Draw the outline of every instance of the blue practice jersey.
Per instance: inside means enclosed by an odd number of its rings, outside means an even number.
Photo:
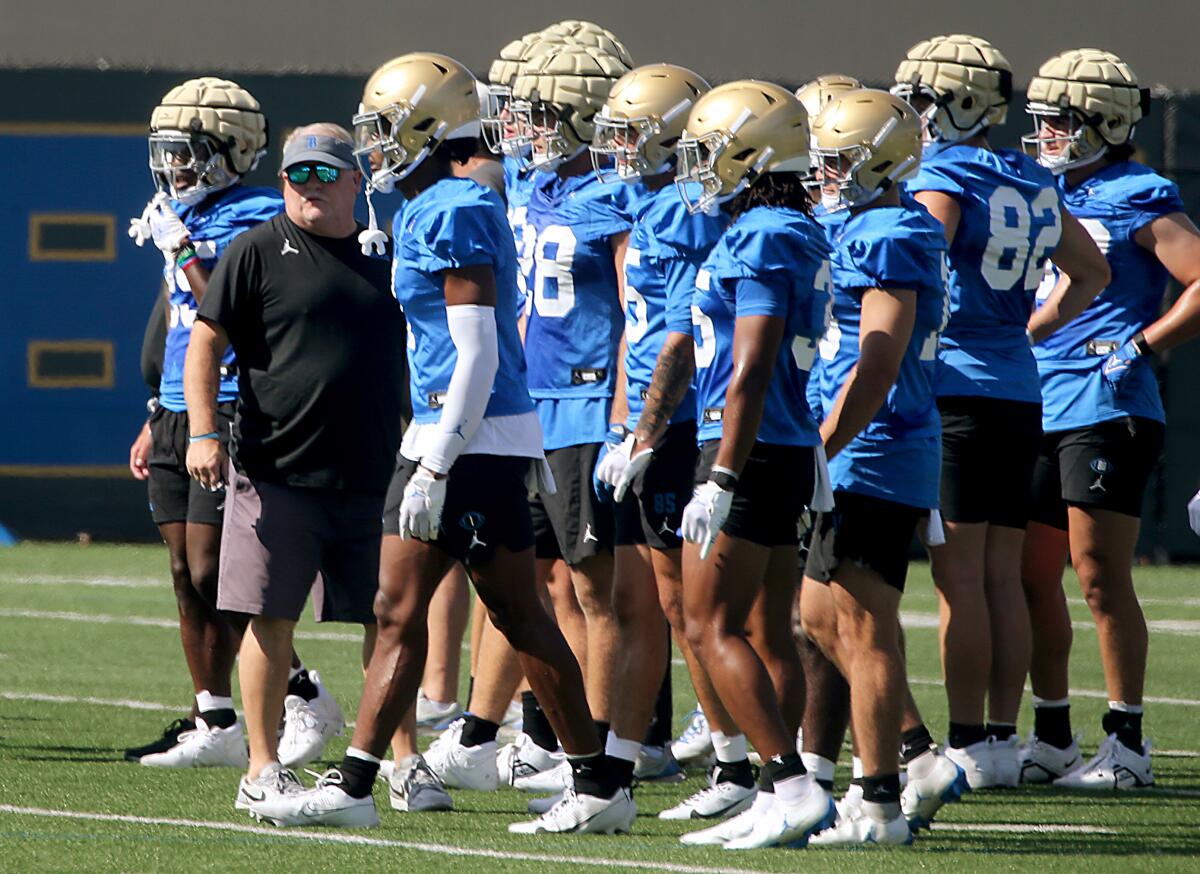
[[[859,357],[862,290],[872,288],[900,288],[917,292],[915,325],[896,381],[873,421],[829,463],[833,489],[864,494],[916,507],[937,507],[941,458],[939,415],[931,383],[939,333],[946,320],[948,298],[944,279],[946,244],[942,225],[917,203],[906,200],[902,206],[872,208],[849,218],[835,231],[832,278],[834,287],[829,325],[819,347],[822,364],[819,376],[822,409],[828,414]]]
[[[786,319],[784,336],[769,387],[757,439],[763,443],[811,447],[820,442],[817,426],[806,400],[806,384],[824,326],[830,287],[829,247],[824,230],[813,220],[795,209],[759,206],[740,216],[721,237],[698,272],[692,306],[696,362],[698,442],[721,438],[726,393],[732,373],[733,339],[736,317],[764,315]]]
[[[536,232],[526,219],[529,197],[532,190],[534,170],[522,170],[519,161],[507,156],[502,160],[508,219],[515,243],[518,262],[517,280],[519,296],[523,309],[528,303],[527,279],[532,272],[533,254]]]
[[[1044,431],[1070,430],[1125,416],[1147,417],[1163,423],[1165,417],[1153,368],[1145,361],[1135,361],[1116,396],[1101,375],[1105,357],[1158,317],[1169,274],[1153,253],[1134,241],[1137,231],[1161,216],[1185,210],[1176,184],[1135,162],[1122,162],[1101,169],[1073,189],[1064,189],[1064,201],[1106,256],[1112,273],[1111,281],[1082,314],[1034,348],[1042,389]],[[1050,294],[1057,274],[1050,270],[1038,294],[1039,305]]]
[[[659,354],[670,332],[692,336],[691,305],[697,270],[728,224],[725,213],[691,215],[673,184],[637,199],[633,227],[625,259],[625,329],[626,349],[625,368],[629,414],[627,425],[632,430],[638,422]],[[690,389],[671,419],[671,424],[696,419],[695,393]]]
[[[236,185],[215,194],[195,206],[187,206],[174,201],[170,203],[184,224],[203,266],[211,272],[228,244],[241,233],[283,212],[283,200],[279,192],[273,189]],[[164,266],[164,277],[168,291],[169,316],[158,402],[167,409],[176,412],[186,411],[183,383],[184,362],[198,305],[185,275],[173,262]],[[219,403],[233,402],[237,397],[237,377],[233,366],[235,359],[232,346],[224,354],[217,398]]]
[[[630,230],[636,190],[626,185],[604,185],[591,173],[564,178],[553,172],[537,172],[533,180],[525,219],[536,235],[528,286],[531,299],[526,326],[526,352],[529,364],[529,387],[542,421],[546,450],[603,440],[614,390],[618,346],[624,325],[612,238]]]
[[[491,189],[469,179],[447,178],[434,184],[403,205],[393,220],[394,253],[393,290],[406,315],[408,328],[408,352],[413,420],[422,424],[438,421],[458,356],[447,325],[443,270],[483,264],[493,269],[496,288],[495,315],[499,356],[499,365],[484,418],[528,413],[534,408],[527,389],[525,360],[517,329],[516,254],[501,197]]]
[[[950,319],[941,339],[935,387],[938,396],[983,396],[1036,403],[1041,401],[1036,366],[1025,332],[1045,262],[1057,247],[1061,237],[1060,196],[1052,175],[1028,156],[1012,150],[991,150],[958,145],[942,149],[923,161],[919,174],[904,185],[908,192],[937,191],[954,197],[962,213],[949,254]]]

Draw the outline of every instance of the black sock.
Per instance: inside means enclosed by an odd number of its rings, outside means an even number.
[[[478,746],[481,744],[495,741],[499,730],[499,724],[481,718],[469,713],[465,715],[465,720],[460,739],[463,746],[470,747]]]
[[[1131,750],[1141,755],[1143,750],[1142,739],[1142,724],[1143,714],[1109,709],[1102,719],[1103,730],[1108,734],[1116,734],[1118,741]]]
[[[748,789],[754,786],[755,775],[748,758],[734,763],[718,762],[714,769],[713,784],[725,783],[733,783]]]
[[[831,779],[814,778],[817,785],[827,792],[833,793],[834,789],[834,781]]]
[[[521,692],[522,706],[522,731],[537,745],[543,749],[552,752],[558,749],[558,740],[554,730],[532,691]]]
[[[759,780],[760,789],[770,792],[774,790],[775,781],[805,774],[806,770],[799,754],[792,752],[765,761],[760,769]]]
[[[899,804],[900,798],[900,784],[898,772],[894,774],[867,776],[862,777],[863,801],[883,804]]]
[[[655,703],[654,715],[644,740],[644,745],[656,747],[665,747],[672,741],[672,694],[671,673],[668,669],[661,684]]]
[[[593,720],[595,729],[602,749],[606,746],[607,740],[611,725],[610,721]]]
[[[586,757],[570,758],[569,760],[573,775],[574,786],[577,793],[610,799],[621,787],[613,771],[610,758],[601,752]]]
[[[371,794],[372,787],[379,769],[380,764],[346,755],[339,767],[343,777],[342,789],[353,798],[364,798]]]
[[[288,681],[287,694],[299,696],[307,701],[312,701],[318,697],[318,690],[315,684],[312,682],[306,669],[301,669],[299,673]]]
[[[618,757],[610,756],[606,756],[608,762],[608,766],[616,782],[620,787],[629,788],[632,786],[635,763]]]
[[[211,728],[220,728],[224,729],[229,728],[236,724],[237,720],[236,713],[232,708],[221,708],[203,712],[198,715]]]
[[[986,726],[986,733],[997,740],[1002,742],[1007,740],[1016,734],[1016,726],[1007,724],[998,724],[989,722]]]
[[[901,761],[906,765],[935,746],[927,727],[923,723],[918,726],[903,733],[901,739]]]
[[[956,749],[964,749],[969,746],[986,740],[988,736],[987,730],[983,724],[969,724],[950,721],[947,745]]]
[[[1067,749],[1074,740],[1072,733],[1070,718],[1070,705],[1048,707],[1044,706],[1035,706],[1034,711],[1035,726],[1034,731],[1036,737],[1040,741],[1060,749]]]

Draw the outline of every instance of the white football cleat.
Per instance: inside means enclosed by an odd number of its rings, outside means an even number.
[[[445,702],[437,702],[425,696],[423,690],[419,690],[416,705],[416,720],[418,729],[431,730],[440,724],[447,724],[462,715],[462,708],[457,701]]]
[[[812,836],[809,841],[809,846],[857,846],[869,844],[892,845],[907,845],[913,843],[913,834],[903,814],[885,822],[880,822],[870,817],[860,808],[854,816],[840,819],[835,826]]]
[[[533,741],[528,735],[522,732],[518,734],[514,742],[500,748],[497,757],[497,765],[500,782],[509,785],[515,785],[518,779],[523,780],[557,767],[565,761],[565,753],[558,751],[552,752],[544,749]]]
[[[244,769],[248,764],[245,735],[240,724],[236,723],[228,728],[210,727],[201,718],[196,717],[196,728],[180,733],[174,746],[164,752],[145,755],[139,761],[143,766],[169,768],[222,767],[235,767]]]
[[[701,708],[699,706],[691,713],[689,723],[679,738],[672,743],[671,751],[676,761],[682,764],[702,764],[714,757],[714,751],[709,724]]]
[[[395,764],[394,772],[388,777],[390,805],[394,810],[405,812],[421,812],[448,811],[453,809],[453,800],[438,777],[434,774],[420,754],[414,754]]]
[[[670,746],[651,746],[643,745],[636,756],[633,777],[641,782],[675,783],[685,781],[686,775],[672,754]]]
[[[529,813],[540,816],[552,808],[561,801],[566,790],[565,789],[550,795],[533,798],[527,803],[527,809]]]
[[[447,787],[487,791],[498,789],[499,777],[497,767],[497,743],[492,741],[471,747],[462,746],[461,739],[466,720],[460,718],[454,721],[430,746],[426,752],[425,759],[429,767]]]
[[[1053,785],[1060,788],[1102,790],[1141,788],[1155,785],[1150,756],[1150,742],[1146,741],[1140,754],[1130,749],[1120,742],[1115,734],[1110,734],[1101,744],[1097,754],[1085,764],[1064,776],[1053,781]]]
[[[341,733],[345,725],[344,715],[336,700],[322,683],[318,671],[310,670],[309,677],[318,690],[318,696],[311,701],[292,695],[286,696],[284,704],[284,730],[278,746],[279,761],[286,767],[297,767],[314,761],[320,757],[330,739]]]
[[[775,846],[789,846],[799,848],[806,846],[810,836],[832,826],[836,819],[836,809],[829,796],[809,777],[811,785],[803,798],[798,802],[787,805],[776,796],[774,803],[756,818],[749,834],[728,841],[723,845],[726,850],[754,849]]]
[[[740,813],[707,828],[681,835],[680,842],[692,846],[704,846],[723,845],[729,841],[750,835],[755,823],[775,801],[774,795],[770,793],[757,792],[750,806]]]
[[[1038,739],[1032,732],[1026,744],[1021,746],[1019,752],[1020,782],[1025,783],[1049,783],[1072,772],[1083,763],[1077,735],[1066,749],[1061,749]]]
[[[636,816],[636,806],[628,789],[621,788],[611,797],[606,799],[593,796],[577,794],[573,788],[568,788],[559,802],[536,820],[510,824],[508,828],[509,832],[517,834],[542,834],[629,833]]]
[[[1020,746],[1019,738],[1014,734],[1003,741],[992,737],[993,787],[998,788],[1016,788],[1021,781]]]
[[[959,800],[965,791],[969,791],[969,783],[963,770],[949,756],[932,753],[936,760],[932,771],[919,780],[910,774],[901,794],[901,810],[912,832],[916,832],[923,828],[928,828],[939,809],[946,804]]]
[[[989,737],[964,748],[943,747],[943,755],[961,768],[972,791],[996,786],[996,778],[993,747],[994,743],[993,738]]]
[[[250,805],[250,813],[257,819],[280,827],[322,825],[357,828],[375,827],[380,823],[371,794],[361,798],[354,798],[341,789],[345,778],[338,769],[333,768],[320,775],[313,789],[270,797]]]
[[[564,756],[563,760],[552,768],[525,776],[514,778],[513,787],[523,791],[535,793],[557,793],[567,788],[573,784],[573,774],[569,763]]]
[[[719,766],[710,777],[710,785],[698,791],[679,804],[660,812],[659,818],[666,820],[721,819],[737,815],[751,806],[758,793],[757,786],[745,787],[733,782],[718,782]]]
[[[252,805],[269,799],[298,794],[305,790],[293,771],[284,768],[276,762],[268,765],[261,770],[259,776],[253,780],[249,780],[244,774],[240,781],[234,805],[235,809],[250,811]]]

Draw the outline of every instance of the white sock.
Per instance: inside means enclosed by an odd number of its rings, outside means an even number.
[[[813,775],[814,780],[832,782],[834,779],[836,763],[814,753],[802,752],[801,758],[806,770]]]
[[[1121,701],[1115,701],[1110,700],[1107,705],[1111,711],[1124,712],[1137,715],[1144,713],[1143,705],[1131,705]]]
[[[1063,707],[1069,706],[1070,701],[1069,697],[1065,697],[1058,699],[1044,699],[1034,695],[1032,698],[1033,707],[1040,708],[1044,707],[1048,708]]]
[[[883,823],[888,822],[899,814],[899,804],[894,803],[888,804],[884,804],[877,802],[864,801],[862,803],[862,810],[867,816],[876,822]]]
[[[815,784],[808,773],[781,779],[776,779],[774,784],[776,797],[784,804],[793,804],[798,803],[805,798]]]
[[[365,751],[351,746],[346,749],[345,756],[355,758],[378,765],[380,764],[381,759],[372,755]]]
[[[611,757],[634,763],[642,746],[640,741],[619,738],[611,729],[606,737],[605,754]]]
[[[864,773],[863,764],[861,758],[854,756],[852,759],[852,779],[863,779]]]
[[[910,761],[907,766],[907,772],[910,779],[920,780],[923,779],[933,771],[937,760],[933,750],[928,750]]]
[[[748,747],[747,740],[744,734],[738,734],[730,736],[714,730],[711,735],[717,761],[728,764],[744,761],[748,758]]]
[[[232,697],[221,697],[215,696],[205,689],[200,692],[196,693],[195,699],[198,713],[202,713],[226,709],[233,710],[234,706]]]

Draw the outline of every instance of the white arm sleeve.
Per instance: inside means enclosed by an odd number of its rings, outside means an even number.
[[[436,436],[428,452],[421,458],[421,465],[436,473],[447,474],[460,453],[464,450],[482,421],[491,393],[499,362],[495,314],[494,307],[478,305],[457,305],[447,307],[447,319],[450,336],[456,348],[457,360],[446,395]]]

